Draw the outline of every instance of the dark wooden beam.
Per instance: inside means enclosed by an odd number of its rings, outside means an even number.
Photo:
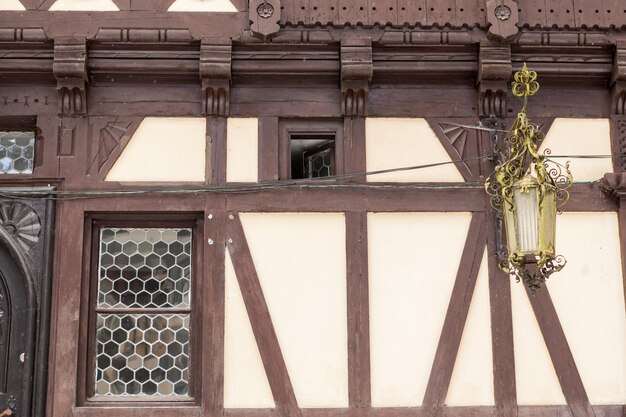
[[[201,334],[202,338],[202,349],[201,356],[203,361],[202,368],[208,370],[208,374],[196,376],[203,379],[202,389],[203,387],[202,398],[203,414],[209,416],[218,416],[223,414],[224,382],[224,346],[225,312],[225,245],[226,241],[225,230],[227,218],[226,213],[211,202],[210,207],[204,212],[204,226],[203,241],[200,248],[195,249],[200,251],[205,247],[204,269],[210,279],[203,280],[203,300],[209,300],[201,305],[204,321]]]
[[[473,214],[447,311],[425,394],[422,402],[423,416],[440,416],[444,405],[465,326],[473,296],[486,243],[485,215],[481,212]]]
[[[350,407],[371,407],[370,339],[369,334],[369,300],[368,277],[368,257],[367,212],[346,212],[346,254],[347,276],[347,298],[348,313],[347,317],[348,329],[348,369],[349,401]]]
[[[292,417],[300,417],[301,413],[294,392],[280,346],[264,296],[240,218],[237,213],[231,213],[227,216],[229,220],[226,227],[227,245],[241,291],[251,325],[257,344],[277,409],[281,416]]]
[[[529,299],[551,358],[565,398],[573,417],[595,417],[595,412],[591,406],[584,386],[568,343],[557,313],[549,293],[548,286],[543,286],[534,296],[526,286]]]

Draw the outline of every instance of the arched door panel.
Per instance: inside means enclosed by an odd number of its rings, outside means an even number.
[[[30,414],[29,410],[22,410],[25,398],[30,393],[29,385],[31,378],[26,377],[25,361],[32,359],[32,349],[28,345],[28,334],[33,332],[34,321],[28,305],[27,291],[19,270],[15,262],[4,247],[0,247],[0,415],[4,410],[11,409],[14,417],[26,417]]]

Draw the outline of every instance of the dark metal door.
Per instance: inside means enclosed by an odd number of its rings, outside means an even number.
[[[26,377],[27,373],[25,366],[26,359],[32,355],[28,348],[28,335],[33,330],[28,328],[34,324],[29,320],[30,312],[25,283],[16,264],[6,249],[0,245],[0,415],[9,410],[12,412],[5,414],[17,417],[22,417],[29,413],[22,413],[23,404],[30,392],[31,378]]]

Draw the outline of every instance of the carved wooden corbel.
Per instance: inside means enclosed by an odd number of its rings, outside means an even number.
[[[512,0],[487,0],[485,9],[486,13],[487,23],[490,24],[488,35],[490,38],[501,41],[510,41],[517,35],[519,30],[517,26],[519,19],[518,4]]]
[[[507,101],[508,82],[512,74],[511,51],[509,46],[494,46],[480,45],[478,68],[478,106],[480,118],[502,118],[506,117],[507,107],[506,99]]]
[[[626,41],[618,41],[616,47],[611,80],[612,89],[611,96],[611,106],[613,115],[622,116],[626,116]]]
[[[371,38],[348,38],[341,41],[341,96],[342,115],[352,117],[362,117],[367,115],[367,106],[369,87],[373,74],[372,43]]]
[[[87,112],[86,89],[87,77],[87,64],[86,60],[87,54],[86,39],[58,38],[55,41],[54,50],[53,73],[57,81],[57,89],[59,100],[59,114],[65,116],[85,115]]]
[[[605,174],[603,179],[600,182],[600,186],[603,191],[610,197],[618,201],[626,200],[626,172],[619,172],[617,173],[609,173]]]
[[[215,40],[202,41],[201,47],[199,71],[202,82],[203,106],[203,114],[215,116],[228,116],[229,111],[231,71],[232,51],[232,41],[229,39],[219,39]]]
[[[280,29],[279,23],[282,15],[281,0],[250,0],[248,9],[249,11],[250,29],[253,35],[265,40],[276,34]]]

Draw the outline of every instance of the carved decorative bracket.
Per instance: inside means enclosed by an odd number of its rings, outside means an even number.
[[[612,86],[611,101],[612,114],[622,116],[626,115],[626,41],[618,41],[615,52],[611,82]]]
[[[248,9],[249,11],[250,29],[253,35],[265,40],[276,34],[280,29],[279,21],[281,20],[282,13],[281,0],[250,0]]]
[[[367,106],[369,87],[373,74],[372,42],[370,38],[349,38],[341,41],[341,94],[342,115],[352,117],[362,117],[367,115]]]
[[[59,98],[59,114],[64,116],[85,115],[87,112],[86,89],[87,77],[87,64],[86,60],[87,54],[86,39],[58,38],[55,41],[54,51],[53,72],[57,82],[57,90]]]
[[[506,117],[507,108],[506,104],[508,87],[508,82],[512,74],[511,51],[509,46],[492,46],[480,45],[478,68],[478,102],[479,116],[482,118],[502,118]]]
[[[626,199],[626,172],[621,172],[619,173],[607,173],[601,181],[601,187],[604,192],[612,198],[617,200]]]
[[[519,19],[518,4],[512,0],[487,0],[485,10],[487,23],[490,24],[488,35],[492,38],[499,41],[510,41],[517,35],[519,30],[517,26]]]
[[[230,90],[232,51],[232,41],[229,39],[219,39],[217,40],[203,41],[201,45],[200,62],[199,70],[202,82],[203,106],[203,114],[217,116],[228,116],[229,112]]]

